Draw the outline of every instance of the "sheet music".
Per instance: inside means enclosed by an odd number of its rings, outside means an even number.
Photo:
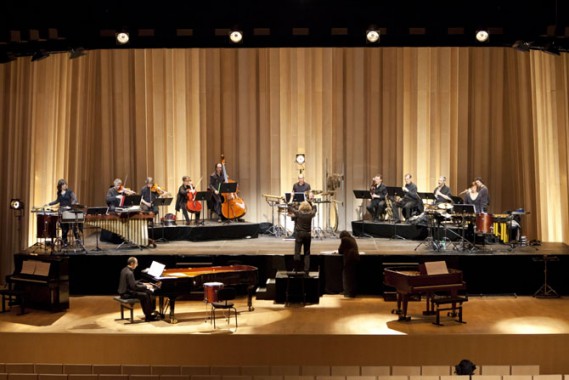
[[[36,261],[32,260],[24,260],[22,263],[22,268],[21,273],[24,274],[28,274],[33,275],[35,271],[35,265]]]
[[[48,277],[51,263],[33,260],[24,260],[22,263],[22,268],[21,273],[24,274],[41,276]]]
[[[51,263],[36,261],[35,275],[48,277],[50,268]]]

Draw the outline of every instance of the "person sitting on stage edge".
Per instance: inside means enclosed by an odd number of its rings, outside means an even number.
[[[218,219],[217,221],[220,222],[224,221],[225,219],[222,214],[221,209],[221,205],[223,201],[220,191],[221,184],[225,182],[222,173],[223,168],[221,163],[216,163],[215,170],[210,176],[209,186],[208,189],[213,192],[212,196],[207,202],[208,208],[217,215]]]
[[[195,225],[199,224],[200,215],[200,211],[193,212],[187,209],[188,194],[191,193],[195,195],[196,191],[195,187],[192,182],[191,178],[188,176],[183,176],[182,178],[183,184],[179,188],[177,196],[175,208],[177,212],[181,211],[183,215],[186,222],[186,225],[190,225],[189,211],[195,214]]]
[[[372,199],[370,203],[367,207],[368,212],[370,213],[374,222],[379,222],[381,216],[385,212],[386,206],[387,188],[382,182],[382,174],[378,174],[372,179],[372,183],[370,191]]]
[[[341,243],[338,249],[338,253],[343,256],[343,270],[342,274],[343,286],[343,293],[345,298],[355,298],[357,291],[357,267],[360,259],[358,246],[356,241],[352,235],[347,231],[343,230],[340,234]]]
[[[119,296],[123,299],[127,299],[136,298],[140,300],[142,309],[144,313],[146,321],[154,321],[159,319],[158,314],[155,310],[155,299],[153,295],[153,285],[141,282],[135,280],[134,271],[138,265],[138,261],[136,257],[129,257],[127,261],[127,266],[122,269],[120,274],[118,290]]]
[[[78,201],[76,195],[72,190],[68,188],[68,185],[65,179],[60,179],[57,184],[57,199],[47,204],[50,207],[59,203],[60,211],[65,211],[63,210],[68,209],[73,205],[78,204]],[[60,223],[61,227],[62,235],[62,246],[67,248],[68,244],[68,234],[71,224],[73,224],[73,233],[76,241],[80,241],[79,227],[74,223]]]
[[[304,272],[308,274],[310,267],[310,252],[311,240],[312,220],[316,214],[317,210],[316,205],[311,205],[307,200],[301,203],[299,208],[297,209],[292,205],[288,206],[289,213],[292,213],[292,219],[295,223],[294,229],[295,237],[295,247],[294,260],[295,266],[292,270],[296,271],[300,271],[300,267],[301,263],[300,258],[300,253],[302,246],[304,251]]]
[[[396,202],[394,209],[394,217],[396,223],[401,222],[401,209],[403,209],[403,216],[408,223],[415,209],[416,209],[419,214],[423,212],[423,204],[422,200],[418,194],[417,190],[417,186],[412,182],[412,175],[408,173],[404,177],[405,184],[402,188],[404,195],[400,201]]]

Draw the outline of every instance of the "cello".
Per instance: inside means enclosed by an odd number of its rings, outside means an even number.
[[[222,215],[228,219],[234,219],[242,217],[246,213],[246,209],[244,201],[240,198],[237,192],[227,192],[223,194],[223,202],[221,206]],[[235,183],[235,181],[229,179],[226,171],[224,155],[221,155],[222,172],[224,181],[224,183]]]
[[[196,213],[196,212],[200,213],[202,209],[202,205],[200,201],[195,200],[197,192],[195,191],[196,187],[191,184],[189,186],[189,190],[191,190],[187,192],[187,200],[186,207],[188,211]],[[198,181],[198,186],[201,181],[201,177],[199,183]]]

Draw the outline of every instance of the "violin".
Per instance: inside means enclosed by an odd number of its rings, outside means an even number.
[[[168,191],[163,189],[159,186],[157,184],[153,184],[153,185],[151,188],[151,192],[153,192],[159,194],[159,197],[165,197],[171,195]]]
[[[120,185],[117,190],[120,193],[124,195],[131,195],[136,193],[136,192],[129,188],[126,188],[122,185]]]
[[[193,212],[201,212],[202,208],[202,206],[201,202],[196,200],[195,197],[196,199],[197,191],[196,193],[195,188],[191,183],[188,188],[190,191],[187,192],[187,198],[186,207],[188,211]],[[201,181],[201,177],[198,183],[198,186]]]
[[[239,218],[245,215],[246,211],[245,203],[239,196],[237,192],[232,192],[230,193],[224,193],[223,202],[221,206],[222,215],[228,219],[232,219]],[[221,156],[222,172],[224,180],[224,183],[235,183],[235,181],[229,179],[226,171],[224,155],[222,154]]]

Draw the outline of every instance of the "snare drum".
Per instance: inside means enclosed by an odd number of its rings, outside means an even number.
[[[480,213],[482,214],[477,214],[476,219],[476,232],[486,234],[491,233],[491,229],[493,221],[493,216],[492,214]]]
[[[204,301],[207,303],[217,302],[218,301],[217,294],[217,290],[223,288],[224,284],[220,282],[207,282],[203,284],[204,290]]]
[[[37,213],[37,238],[41,238],[45,239],[50,238],[52,239],[56,237],[56,228],[59,217],[57,213],[47,212],[43,213]]]

